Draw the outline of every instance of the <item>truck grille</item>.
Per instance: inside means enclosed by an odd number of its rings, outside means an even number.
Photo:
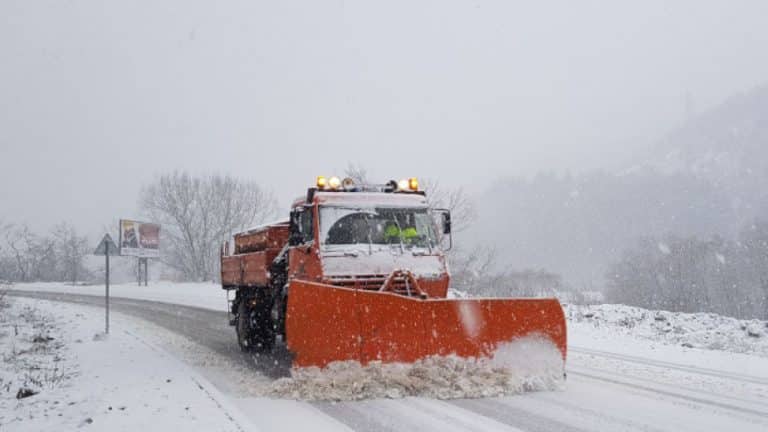
[[[359,289],[364,290],[377,291],[381,288],[388,276],[382,275],[356,275],[354,276],[334,276],[327,279],[327,283],[334,285],[347,288]],[[396,277],[393,281],[393,289],[389,291],[400,295],[412,297],[418,297],[418,294],[409,288],[404,277]]]

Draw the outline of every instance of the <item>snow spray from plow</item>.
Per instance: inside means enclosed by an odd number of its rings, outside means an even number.
[[[363,366],[358,361],[335,361],[323,368],[316,367],[294,368],[289,378],[282,378],[272,383],[267,391],[268,396],[301,400],[346,401],[387,398],[392,399],[412,396],[442,399],[476,398],[495,397],[537,391],[550,391],[560,389],[564,382],[563,371],[564,363],[560,351],[549,339],[535,336],[527,336],[499,345],[489,358],[463,358],[456,356],[431,356],[412,363],[384,363],[375,360]]]

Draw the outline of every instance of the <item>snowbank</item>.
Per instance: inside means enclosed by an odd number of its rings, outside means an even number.
[[[564,364],[560,352],[550,341],[536,337],[528,337],[501,345],[491,359],[465,359],[454,356],[444,357],[431,357],[412,364],[385,364],[373,362],[365,366],[353,361],[335,362],[322,369],[314,367],[293,370],[291,377],[277,380],[270,387],[269,395],[275,397],[309,400],[327,400],[340,401],[413,396],[443,399],[493,397],[532,391],[554,390],[560,388],[563,381]]]
[[[623,305],[597,305],[591,306],[565,305],[565,311],[569,324],[569,332],[586,332],[598,330],[607,333],[613,333],[620,336],[628,336],[691,348],[717,350],[768,357],[768,322],[757,320],[741,320],[710,313],[684,313],[661,311],[655,311]]]
[[[4,361],[0,364],[0,425],[16,431],[67,430],[90,427],[94,430],[123,430],[166,431],[172,429],[191,431],[220,430],[251,430],[254,426],[205,379],[176,359],[125,331],[114,332],[107,337],[93,333],[103,327],[102,317],[95,316],[82,306],[16,298],[9,300],[10,306],[0,312],[0,353]]]
[[[110,286],[110,296],[170,303],[223,311],[227,311],[227,303],[226,292],[219,284],[207,283],[179,283],[163,281],[150,281],[148,286],[138,286],[134,283],[113,285]],[[87,295],[104,296],[105,292],[105,285],[75,285],[60,283],[20,283],[5,287],[16,290],[56,292]]]

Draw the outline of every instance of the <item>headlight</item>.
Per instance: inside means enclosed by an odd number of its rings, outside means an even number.
[[[409,190],[409,182],[407,179],[403,179],[398,182],[398,190],[401,191],[405,191]]]
[[[327,185],[327,181],[325,177],[323,176],[318,176],[317,179],[316,184],[318,189],[325,189]]]

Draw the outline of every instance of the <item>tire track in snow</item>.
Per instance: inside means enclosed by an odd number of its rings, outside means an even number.
[[[502,403],[495,399],[460,399],[445,402],[461,408],[477,413],[522,430],[529,432],[588,432],[587,430],[578,428],[573,426],[551,418],[543,416],[527,410]]]
[[[336,419],[353,430],[358,431],[403,432],[400,428],[391,424],[385,424],[382,420],[370,415],[370,413],[360,412],[354,408],[351,404],[345,403],[335,403],[317,402],[311,404],[316,408],[325,414]]]
[[[665,396],[701,405],[705,405],[754,416],[768,420],[768,411],[761,411],[707,399],[683,394],[643,385],[628,382],[623,380],[605,377],[589,373],[579,372],[572,370],[568,373],[581,377],[604,382]]]
[[[649,366],[653,366],[666,369],[671,369],[688,372],[720,378],[740,381],[752,384],[759,384],[768,385],[768,378],[754,376],[699,367],[684,365],[658,360],[649,359],[635,356],[614,353],[577,347],[569,346],[568,350],[575,353],[604,357]]]
[[[324,402],[312,403],[315,407],[335,417],[339,415],[346,420],[342,420],[346,425],[355,430],[361,431],[378,430],[398,432],[406,430],[450,432],[470,431],[475,432],[497,431],[502,432],[519,432],[532,429],[520,429],[518,424],[513,424],[490,417],[473,410],[468,410],[446,401],[408,397],[403,399],[385,400],[367,400],[354,402],[334,403]],[[539,430],[550,430],[542,426]]]
[[[736,403],[764,405],[762,401],[759,401],[754,398],[751,399],[713,392],[708,390],[697,388],[688,387],[678,383],[669,383],[660,381],[639,375],[629,375],[625,373],[616,372],[580,365],[578,366],[569,366],[569,370],[586,373],[594,373],[626,380],[628,378],[639,380],[644,383],[655,384],[657,388],[672,388],[673,390],[683,390],[687,392],[699,394],[705,396],[713,396],[720,399],[727,399]]]
[[[533,395],[534,399],[541,401],[572,412],[578,415],[586,415],[596,419],[609,422],[616,426],[611,429],[624,431],[635,430],[649,432],[665,432],[661,429],[655,428],[651,426],[628,419],[621,418],[608,414],[603,411],[599,411],[572,403],[561,401],[543,393]]]

